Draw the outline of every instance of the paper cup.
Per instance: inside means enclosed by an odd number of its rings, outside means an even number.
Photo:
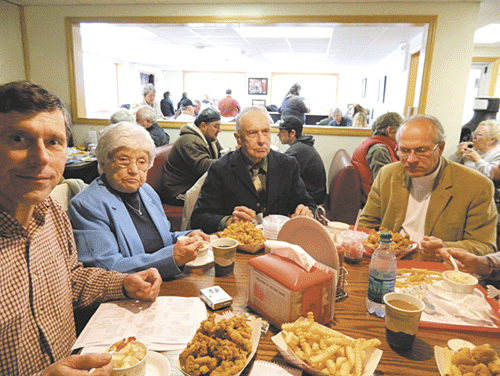
[[[237,240],[226,238],[220,238],[212,241],[211,243],[214,256],[214,260],[215,272],[216,276],[225,276],[233,274],[234,270],[235,257],[238,244]]]
[[[413,343],[416,336],[421,315],[425,305],[420,299],[409,294],[393,292],[385,294],[383,298],[385,305],[386,338],[388,343],[393,350],[408,351],[412,349]]]

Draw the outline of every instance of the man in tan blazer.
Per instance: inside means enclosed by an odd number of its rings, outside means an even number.
[[[373,185],[359,222],[360,226],[377,229],[381,226],[396,232],[408,233],[414,241],[418,241],[425,254],[438,257],[440,247],[457,247],[479,255],[496,252],[496,234],[497,212],[493,199],[494,188],[491,180],[474,170],[447,160],[442,155],[445,144],[445,134],[442,126],[436,118],[426,115],[415,115],[402,124],[397,133],[398,153],[400,160],[381,169]]]

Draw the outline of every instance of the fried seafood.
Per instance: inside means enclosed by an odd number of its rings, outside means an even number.
[[[451,355],[451,350],[447,348],[444,349],[445,355],[445,367],[444,376],[495,376],[500,375],[500,359],[496,351],[488,344],[477,346],[471,350],[468,348],[463,348],[457,351],[455,354]]]
[[[207,319],[202,322],[196,333],[184,351],[180,354],[179,359],[181,365],[187,373],[193,376],[203,376],[207,375],[216,376],[229,376],[237,374],[245,366],[248,355],[252,350],[252,329],[247,323],[245,318],[236,316],[229,319],[224,319],[216,323],[214,314],[211,314]]]
[[[392,239],[391,248],[396,255],[398,255],[406,250],[411,243],[410,236],[408,235],[403,235],[399,233],[395,233],[383,227],[380,227],[380,231],[373,230],[375,229],[370,230],[368,237],[364,244],[374,250],[377,248],[380,242],[380,232],[388,232],[392,234]]]

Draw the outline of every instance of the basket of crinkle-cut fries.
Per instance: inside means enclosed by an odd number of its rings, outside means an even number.
[[[234,239],[238,241],[238,248],[242,250],[250,253],[254,253],[264,248],[264,244],[265,240],[262,229],[257,228],[253,223],[247,222],[240,222],[236,223],[232,223],[222,231],[218,232],[217,235],[222,238],[229,238]]]
[[[377,339],[353,339],[314,321],[313,313],[309,311],[307,319],[302,317],[291,323],[282,324],[282,331],[272,338],[282,355],[287,361],[313,375],[322,376],[326,375],[345,376],[369,376],[373,374],[382,356],[382,351],[376,348],[382,343]]]

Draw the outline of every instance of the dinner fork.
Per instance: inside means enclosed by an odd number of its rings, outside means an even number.
[[[490,298],[494,298],[500,295],[500,290],[491,285],[487,285],[487,290],[489,299]]]
[[[231,311],[224,311],[222,314],[222,315],[224,318],[225,319],[229,319],[235,316],[233,312]]]

